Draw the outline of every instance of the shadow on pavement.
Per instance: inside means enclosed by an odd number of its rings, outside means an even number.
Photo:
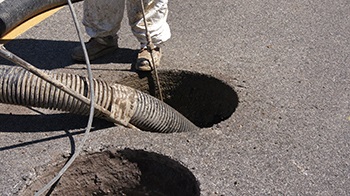
[[[15,39],[17,40],[12,40],[5,44],[5,47],[11,52],[38,68],[43,69],[49,70],[53,69],[62,68],[77,63],[71,59],[71,53],[74,48],[80,45],[80,42],[64,41],[45,40],[29,39]],[[91,64],[119,63],[132,65],[136,59],[138,50],[131,49],[125,48],[120,48],[113,53],[105,56],[104,56],[97,60],[91,62]],[[0,58],[0,65],[13,65],[13,63],[3,58]],[[8,40],[2,40],[6,42]]]
[[[16,115],[0,114],[0,122],[2,122],[0,128],[0,132],[24,132],[28,133],[41,132],[53,132],[65,130],[65,133],[35,140],[24,142],[22,142],[6,146],[0,147],[0,151],[7,150],[34,144],[67,137],[70,138],[71,144],[73,140],[72,137],[74,135],[83,134],[88,120],[87,117],[69,114],[56,114],[34,115]],[[100,119],[94,119],[92,131],[100,130],[114,126],[114,124]],[[82,130],[70,132],[66,130],[73,130],[75,129],[80,129]]]
[[[70,114],[56,114],[34,115],[20,115],[0,114],[0,122],[2,122],[0,128],[0,132],[49,132],[66,130],[79,129],[85,128],[88,120],[86,116],[82,116]],[[93,125],[95,130],[107,128],[113,126],[113,123],[108,122],[104,120],[98,119],[95,118]]]

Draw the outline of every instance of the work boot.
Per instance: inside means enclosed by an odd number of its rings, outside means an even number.
[[[91,38],[86,44],[85,43],[88,54],[90,60],[93,60],[112,52],[118,48],[118,46],[117,37],[109,36],[105,37],[101,37]],[[79,47],[74,48],[71,55],[73,60],[80,61],[85,61],[84,53],[83,50],[82,46],[77,46]]]
[[[153,50],[152,55],[153,53],[154,63],[155,65],[152,64],[152,60],[150,52],[146,49],[148,48],[143,48],[139,51],[138,56],[138,57],[135,68],[140,71],[152,71],[154,68],[154,66],[159,67],[160,63],[161,55],[162,55],[161,50],[159,47],[155,47]]]

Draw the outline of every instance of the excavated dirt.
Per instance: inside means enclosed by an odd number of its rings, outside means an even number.
[[[168,195],[199,195],[199,185],[192,173],[186,168],[177,162],[165,156],[150,152],[138,150],[125,149],[114,153],[110,149],[102,152],[89,153],[81,154],[53,188],[48,193],[51,195],[153,195],[157,196]],[[65,162],[60,161],[46,168],[42,173],[38,175],[37,179],[26,188],[20,195],[33,195],[34,192],[41,188],[54,177],[63,166]]]
[[[233,88],[224,82],[212,76],[200,73],[178,70],[160,70],[158,74],[162,90],[164,101],[182,114],[199,127],[210,127],[220,122],[229,118],[235,111],[238,105],[238,97]],[[154,75],[147,73],[141,73],[137,74],[131,74],[123,77],[115,81],[116,82],[139,90],[159,98],[159,93],[157,89],[157,84]]]
[[[193,174],[185,167],[170,158],[156,153],[129,149],[117,151],[111,149],[101,152],[94,152],[81,154],[69,169],[65,173],[60,180],[49,192],[50,195],[168,195],[200,195],[199,185]],[[193,72],[173,70],[163,70],[159,72],[164,101],[177,110],[199,127],[209,127],[228,118],[234,113],[238,103],[238,98],[236,93],[233,88],[224,82],[209,75]],[[140,74],[133,73],[122,77],[113,82],[129,86],[159,98],[157,88],[156,82],[153,75],[149,74]],[[39,169],[36,178],[25,189],[21,191],[21,195],[32,195],[50,181],[59,171],[68,159],[61,160],[45,166]]]

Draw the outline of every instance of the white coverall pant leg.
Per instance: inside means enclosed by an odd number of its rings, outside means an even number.
[[[120,28],[123,17],[125,6],[125,1],[126,1],[127,13],[132,32],[141,44],[141,47],[145,47],[147,43],[143,18],[141,4],[141,0],[88,0],[84,0],[84,12],[83,23],[86,29],[87,34],[91,37],[103,37],[111,35],[115,37]],[[148,30],[152,39],[152,41],[156,46],[168,40],[171,36],[170,29],[168,23],[166,22],[168,13],[168,0],[144,0],[145,12]]]

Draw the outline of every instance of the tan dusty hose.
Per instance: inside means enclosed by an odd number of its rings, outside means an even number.
[[[101,106],[112,115],[107,117],[101,112],[95,110],[95,116],[106,119],[113,122],[117,122],[126,126],[130,123],[131,124],[143,130],[162,133],[191,131],[198,129],[195,125],[174,109],[157,99],[149,95],[132,88],[118,84],[110,85],[103,81],[94,79],[95,103]],[[89,105],[84,103],[24,69],[19,67],[8,67],[6,68],[0,68],[0,102],[4,103],[21,105],[61,110],[81,115],[87,115],[89,111]],[[88,82],[87,78],[76,75],[64,73],[55,73],[44,71],[51,76],[84,97],[89,97]]]

